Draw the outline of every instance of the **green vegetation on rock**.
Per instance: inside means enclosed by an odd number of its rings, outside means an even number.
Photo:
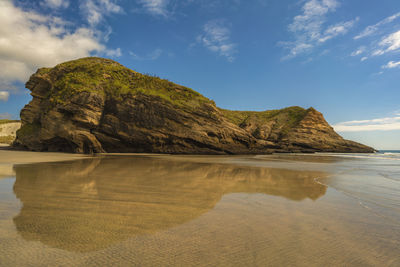
[[[133,71],[114,61],[106,59],[90,57],[71,61],[60,64],[51,69],[47,68],[40,69],[36,74],[41,76],[46,77],[55,82],[53,87],[48,95],[52,104],[64,104],[73,95],[80,92],[91,92],[100,94],[106,97],[111,97],[119,100],[123,99],[123,95],[130,95],[143,94],[157,96],[177,106],[195,107],[205,103],[214,103],[190,88],[184,87],[164,79],[150,75],[146,75]]]
[[[308,111],[306,109],[296,106],[278,110],[274,110],[262,111],[259,112],[255,111],[235,111],[220,109],[223,114],[229,121],[238,126],[242,127],[250,122],[254,123],[258,126],[269,122],[274,120],[278,123],[276,127],[280,127],[283,134],[285,134],[291,129],[297,126],[301,120],[305,117]],[[257,135],[258,127],[253,134],[253,135]]]
[[[126,152],[172,153],[187,154],[261,154],[275,152],[374,152],[372,148],[345,140],[334,131],[319,112],[311,108],[291,107],[283,109],[258,112],[254,111],[231,111],[217,108],[214,102],[191,89],[157,77],[136,72],[112,60],[92,57],[65,62],[52,68],[42,68],[32,75],[25,86],[32,91],[33,100],[21,111],[22,128],[17,131],[17,137],[13,144],[16,147],[38,151],[59,151],[81,153]]]

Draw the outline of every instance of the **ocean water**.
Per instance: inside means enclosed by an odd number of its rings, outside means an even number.
[[[66,161],[66,156],[52,154],[0,151],[0,266],[325,266],[400,266],[400,160],[397,152],[389,151],[373,154],[319,154],[305,155],[295,154],[252,156],[181,156],[159,155],[105,155]],[[29,158],[35,158],[36,163],[28,164]]]
[[[360,205],[386,220],[392,220],[395,224],[400,224],[400,151],[396,150],[387,150],[372,154],[334,154],[333,157],[343,158],[348,159],[340,162],[336,173],[319,181],[357,200]]]
[[[375,153],[357,154],[358,153],[344,154],[339,153],[331,154],[331,155],[335,156],[339,156],[352,158],[356,158],[375,159],[380,159],[384,160],[387,159],[400,160],[400,150],[382,150]],[[325,153],[328,155],[329,155],[329,153]]]

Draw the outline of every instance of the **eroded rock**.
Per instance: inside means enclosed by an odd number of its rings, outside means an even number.
[[[345,140],[336,133],[323,118],[322,114],[311,108],[307,110],[297,107],[288,108],[278,111],[254,112],[227,111],[217,108],[214,102],[190,89],[159,78],[141,74],[128,69],[113,60],[97,58],[86,58],[64,63],[50,69],[39,69],[25,85],[32,91],[33,100],[21,110],[22,127],[18,132],[14,146],[35,151],[58,151],[80,153],[121,152],[177,153],[186,154],[247,154],[279,152],[309,152],[322,151],[345,152],[374,152],[372,148],[353,142]]]

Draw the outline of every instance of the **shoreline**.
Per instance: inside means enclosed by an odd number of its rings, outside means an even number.
[[[307,154],[299,153],[281,153],[262,155],[210,155],[168,154],[146,153],[102,153],[89,155],[85,154],[54,152],[37,152],[18,150],[13,149],[9,146],[0,146],[0,178],[14,176],[14,166],[21,164],[30,164],[52,162],[72,161],[76,160],[96,158],[117,157],[123,158],[128,157],[136,158],[145,157],[176,162],[186,162],[204,164],[220,164],[247,167],[280,169],[304,171],[328,171],[335,167],[331,164],[342,160],[339,155],[320,153]]]
[[[124,259],[135,259],[138,266],[148,261],[150,266],[159,263],[210,263],[222,258],[238,262],[226,248],[236,249],[245,266],[257,255],[260,265],[266,262],[272,265],[290,265],[282,255],[310,255],[297,259],[305,264],[325,265],[324,260],[313,256],[328,252],[338,266],[355,259],[367,265],[376,265],[395,260],[399,235],[398,213],[399,166],[382,161],[348,158],[332,154],[237,155],[229,156],[143,154],[104,154],[92,156],[77,154],[0,150],[0,206],[3,217],[0,234],[5,242],[0,248],[5,252],[0,257],[0,261],[12,264],[14,260],[32,263],[32,253],[39,255],[37,263],[49,265],[59,262],[76,265],[90,257],[95,266],[110,263],[110,255],[120,254],[114,265],[129,265]],[[213,255],[216,258],[194,260],[189,256],[195,253]],[[172,248],[181,259],[161,253]],[[143,258],[130,254],[139,249]],[[375,239],[380,235],[385,243]],[[56,256],[51,248],[58,248]],[[297,244],[307,244],[303,248]],[[13,256],[18,250],[18,257]]]
[[[378,153],[353,153],[334,153],[328,152],[306,153],[284,153],[262,154],[229,155],[207,154],[170,154],[148,153],[109,153],[87,154],[68,153],[58,152],[39,152],[20,150],[15,149],[10,146],[0,145],[0,178],[14,175],[13,166],[20,164],[28,164],[52,162],[58,162],[84,159],[110,157],[147,157],[178,162],[188,162],[206,164],[217,163],[247,167],[266,168],[306,171],[329,171],[335,168],[333,163],[345,160],[361,160],[364,158],[372,158],[379,155]]]
[[[27,150],[16,148],[9,144],[4,143],[0,143],[0,150],[18,151],[27,152],[50,153],[74,154],[77,155],[175,155],[186,156],[184,155],[193,156],[243,156],[274,155],[304,155],[327,154],[375,154],[380,152],[380,150],[376,150],[373,152],[345,152],[323,151],[301,151],[297,152],[285,151],[267,152],[263,153],[245,153],[241,154],[213,153],[163,153],[141,152],[114,152],[92,153],[85,153],[63,152],[41,151],[35,151]]]

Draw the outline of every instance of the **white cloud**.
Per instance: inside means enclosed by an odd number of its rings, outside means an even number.
[[[393,117],[379,118],[378,119],[351,121],[339,123],[333,126],[336,132],[350,132],[373,131],[381,131],[400,130],[400,116],[396,115],[398,116]]]
[[[399,12],[382,20],[376,24],[375,25],[371,25],[367,27],[360,33],[356,36],[354,38],[355,40],[363,38],[371,35],[377,32],[381,26],[388,24],[400,17],[400,12]]]
[[[131,56],[137,60],[156,60],[162,55],[163,51],[163,50],[158,48],[148,54],[144,56],[140,56],[135,53],[131,51],[129,53]]]
[[[205,24],[203,28],[203,33],[197,37],[197,41],[209,50],[217,53],[221,56],[227,57],[227,60],[231,62],[234,61],[234,55],[236,52],[236,44],[232,43],[230,39],[231,31],[230,29],[223,20],[212,20]]]
[[[358,16],[356,19],[345,22],[342,22],[335,25],[329,27],[323,34],[319,39],[318,41],[322,43],[337,36],[346,34],[349,30],[349,29],[353,27],[356,22],[360,20],[359,19]]]
[[[321,31],[321,27],[325,20],[325,16],[327,13],[335,11],[339,4],[336,0],[323,1],[315,0],[308,0],[302,8],[304,14],[294,17],[293,23],[289,25],[289,30],[292,32],[300,32],[304,31],[308,35],[309,38],[314,39],[318,39]]]
[[[170,13],[167,8],[170,1],[168,0],[138,0],[138,2],[146,12],[150,14],[159,16],[168,17],[168,16]]]
[[[363,57],[359,60],[362,62],[368,59],[368,57]]]
[[[12,90],[11,86],[15,81],[25,82],[34,71],[40,67],[51,67],[61,62],[91,55],[93,52],[98,53],[105,53],[109,52],[96,36],[96,30],[82,27],[69,31],[66,26],[68,23],[57,17],[41,15],[32,11],[26,11],[14,6],[12,2],[8,0],[2,0],[0,3],[0,67],[0,90],[7,91]],[[113,53],[117,55],[120,49]],[[68,28],[72,28],[69,23]]]
[[[56,9],[59,8],[67,8],[69,5],[69,1],[67,0],[44,0],[42,4],[44,6]]]
[[[362,54],[366,51],[366,47],[364,46],[359,47],[356,51],[355,51],[351,53],[351,56],[357,56]]]
[[[82,4],[81,5],[81,9],[84,11],[87,16],[87,20],[90,25],[94,26],[101,22],[104,18],[105,15],[110,15],[113,13],[119,14],[124,13],[122,7],[117,4],[114,0],[84,0]]]
[[[387,65],[382,66],[382,68],[387,69],[397,68],[400,67],[400,61],[396,62],[395,61],[391,61],[386,64]]]
[[[354,56],[365,54],[361,59],[361,61],[365,61],[369,57],[373,57],[380,56],[393,53],[400,52],[400,31],[396,25],[392,23],[400,17],[400,12],[399,12],[391,16],[387,17],[375,24],[370,26],[366,27],[363,31],[353,38],[356,40],[374,35],[373,40],[370,40],[368,45],[362,46],[364,47],[361,53],[357,52],[361,50],[354,51],[351,55]],[[393,68],[391,63],[395,63],[392,61],[387,64],[381,67],[384,68]],[[392,30],[397,28],[397,30],[395,31]]]
[[[9,96],[9,92],[5,91],[0,91],[0,101],[8,101]]]
[[[379,56],[384,54],[385,52],[383,50],[379,49],[372,51],[371,55],[374,56]]]
[[[337,0],[307,0],[302,8],[302,14],[295,16],[292,23],[288,27],[289,31],[293,33],[296,41],[290,42],[281,42],[279,43],[289,50],[289,54],[284,59],[292,58],[302,53],[312,50],[314,47],[340,35],[346,34],[354,25],[359,19],[357,18],[352,20],[339,23],[325,27],[324,25],[327,19],[327,15],[336,11],[340,4]]]
[[[400,30],[398,31],[393,33],[384,38],[379,44],[379,45],[381,48],[382,54],[385,53],[395,51],[399,49],[400,47]]]
[[[120,48],[116,48],[118,49],[109,49],[105,51],[105,55],[109,57],[118,57],[122,56],[122,53]]]
[[[375,45],[370,53],[371,56],[381,56],[388,53],[399,52],[400,50],[400,30],[395,32],[394,32],[387,35],[383,37],[382,38],[378,45]],[[381,68],[391,68],[398,67],[392,65],[396,62],[392,61],[390,62]]]

